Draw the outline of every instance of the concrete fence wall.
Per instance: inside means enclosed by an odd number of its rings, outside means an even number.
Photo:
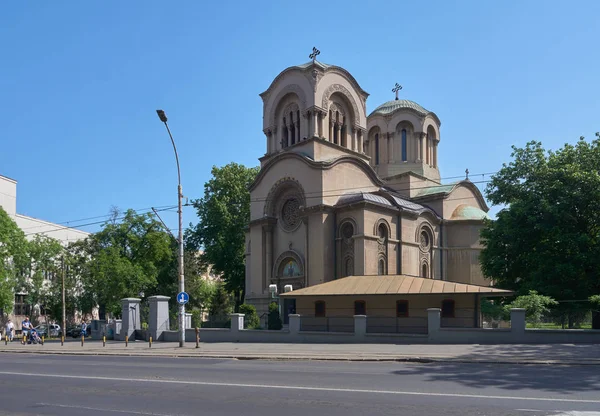
[[[353,316],[353,332],[330,332],[301,330],[301,316],[296,314],[290,315],[288,328],[278,331],[244,329],[244,314],[231,314],[232,327],[228,329],[212,328],[199,329],[200,342],[262,342],[285,343],[405,343],[460,344],[519,344],[584,343],[600,343],[600,330],[552,330],[526,329],[524,309],[511,309],[511,328],[505,329],[461,328],[441,328],[441,308],[428,309],[427,323],[428,329],[426,334],[373,333],[368,330],[368,317],[363,315]],[[178,342],[177,331],[163,331],[162,340],[169,342]],[[196,337],[195,329],[186,329],[186,342],[195,342]]]

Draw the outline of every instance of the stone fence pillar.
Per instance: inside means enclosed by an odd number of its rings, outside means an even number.
[[[160,341],[163,332],[170,330],[169,317],[169,307],[168,302],[170,298],[166,296],[157,295],[155,296],[148,297],[149,307],[149,320],[148,324],[149,334],[155,341]]]
[[[427,308],[428,320],[428,337],[430,341],[435,341],[439,339],[439,335],[441,324],[441,308]]]
[[[231,331],[234,332],[239,332],[239,331],[244,329],[244,320],[245,314],[235,313],[231,314],[230,313],[231,323]]]
[[[141,299],[137,298],[125,298],[121,300],[122,308],[122,325],[119,339],[124,340],[127,335],[130,339],[135,330],[141,329],[140,314],[140,305]]]
[[[301,315],[297,314],[290,314],[289,317],[289,323],[288,327],[290,334],[297,334],[300,332],[301,324]]]
[[[513,341],[522,341],[525,335],[526,322],[525,317],[525,309],[521,308],[513,308],[510,310],[511,324],[511,336],[513,339]]]
[[[354,333],[355,337],[363,338],[366,336],[367,328],[367,316],[365,315],[354,315]]]

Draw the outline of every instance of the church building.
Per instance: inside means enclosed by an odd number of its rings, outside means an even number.
[[[362,276],[372,281],[383,276],[409,277],[411,281],[429,280],[462,283],[461,290],[481,293],[494,291],[482,274],[478,259],[480,249],[479,232],[489,209],[477,187],[467,179],[451,183],[441,183],[438,150],[441,139],[441,121],[435,113],[412,101],[398,98],[399,85],[394,88],[396,99],[383,103],[368,115],[366,102],[369,95],[346,69],[316,61],[316,48],[309,62],[284,69],[261,95],[263,102],[263,130],[266,142],[266,153],[260,158],[261,170],[251,188],[251,217],[246,239],[246,302],[256,306],[259,314],[266,312],[271,298],[268,285],[276,284],[280,294],[288,284],[294,289],[284,297],[301,296],[303,290],[350,276]]]

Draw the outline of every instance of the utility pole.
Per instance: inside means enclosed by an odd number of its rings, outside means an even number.
[[[178,209],[179,221],[178,242],[179,254],[178,258],[179,280],[179,292],[185,292],[184,273],[184,257],[183,234],[182,202],[183,196],[181,182],[179,159],[175,143],[167,123],[168,120],[164,110],[156,110],[160,120],[164,123],[172,143],[174,150],[176,159],[178,176]],[[185,305],[181,302],[179,305],[179,347],[185,347]]]
[[[63,253],[62,260],[62,336],[64,337],[66,334],[66,313],[65,292],[65,272],[66,274],[65,266],[64,255]]]

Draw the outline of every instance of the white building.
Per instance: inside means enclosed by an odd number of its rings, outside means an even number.
[[[87,238],[90,233],[80,230],[42,220],[24,215],[18,214],[16,210],[17,196],[17,181],[7,177],[0,175],[0,205],[23,231],[28,240],[32,240],[37,235],[45,235],[57,240],[66,246],[68,243]],[[21,318],[26,315],[30,315],[29,305],[25,305],[25,294],[18,292],[15,296],[14,314],[12,316],[16,322],[20,322]]]

